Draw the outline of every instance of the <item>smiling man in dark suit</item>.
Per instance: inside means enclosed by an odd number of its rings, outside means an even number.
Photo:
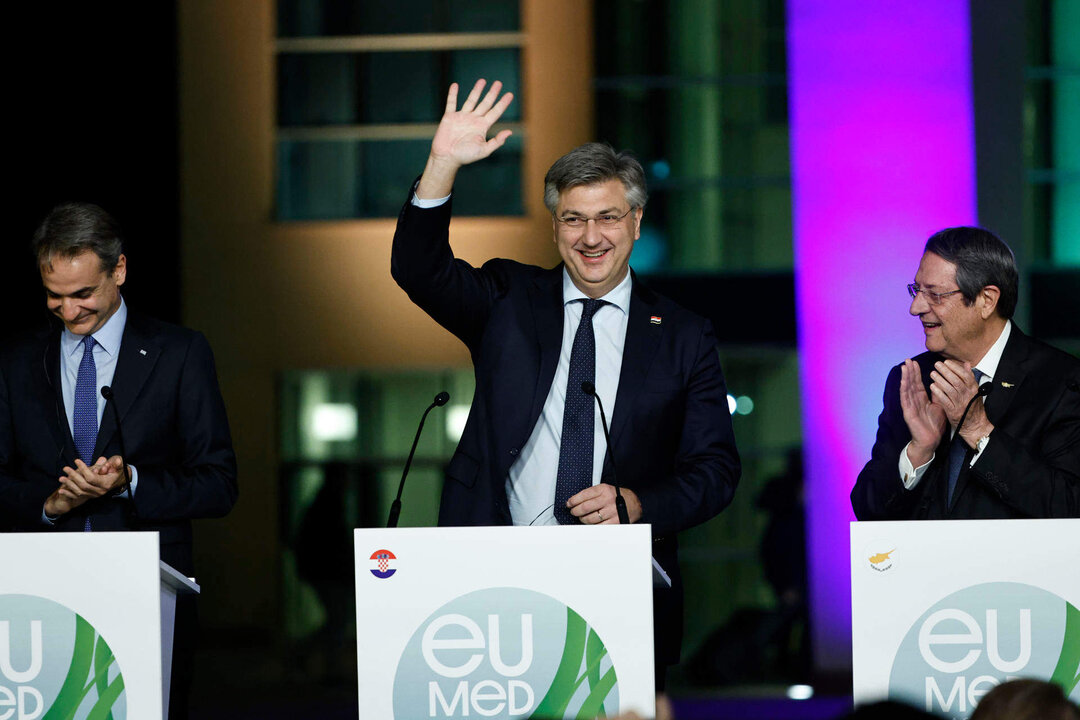
[[[448,239],[452,187],[459,167],[487,157],[506,141],[509,131],[486,137],[512,99],[496,81],[485,95],[479,80],[458,111],[457,86],[452,84],[425,170],[401,212],[392,252],[392,275],[415,303],[468,346],[475,366],[476,388],[466,428],[449,466],[440,509],[440,525],[618,524],[614,470],[625,501],[628,521],[652,524],[654,557],[673,575],[673,591],[655,596],[658,683],[663,683],[663,667],[678,660],[681,633],[681,588],[676,557],[676,533],[715,516],[731,501],[740,472],[715,337],[709,322],[648,289],[628,268],[634,242],[639,236],[647,194],[641,165],[628,155],[596,143],[580,146],[556,161],[545,178],[545,203],[552,215],[553,240],[564,262],[551,270],[496,258],[477,268],[454,258]],[[614,468],[607,456],[596,401],[582,389],[591,382],[610,417]]]
[[[54,208],[35,232],[33,247],[50,311],[60,322],[44,332],[5,345],[0,352],[0,526],[22,531],[90,531],[143,530],[160,532],[161,558],[185,575],[193,575],[191,519],[227,515],[237,498],[236,462],[210,347],[200,333],[129,313],[120,291],[128,273],[119,227],[109,214],[93,204],[71,203]],[[190,652],[185,650],[194,611],[191,602],[179,602],[172,717],[185,717],[186,674],[190,669]],[[101,392],[111,386],[113,400],[106,401]],[[127,454],[121,454],[120,434]]]
[[[1036,518],[1080,517],[1080,360],[1023,334],[1011,320],[1018,298],[1018,271],[1009,246],[987,230],[973,227],[957,227],[939,231],[928,240],[914,282],[907,287],[912,300],[909,312],[923,324],[927,352],[896,366],[888,377],[873,455],[860,474],[850,497],[859,520]]]

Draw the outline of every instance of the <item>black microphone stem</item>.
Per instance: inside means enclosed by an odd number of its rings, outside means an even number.
[[[606,454],[611,464],[612,472],[612,484],[615,490],[616,496],[615,502],[616,510],[620,523],[626,525],[630,524],[626,504],[617,481],[615,460],[612,451],[609,430],[601,399],[593,384],[585,380],[582,384],[582,392],[595,398],[600,413],[602,426],[606,443]]]
[[[440,392],[426,409],[423,414],[403,470],[396,497],[391,507],[387,524],[387,528],[393,528],[397,527],[402,505],[401,499],[406,479],[427,417],[431,410],[438,406],[445,405],[449,398],[449,394],[445,392]]]
[[[992,382],[988,382],[981,385],[973,398],[968,403],[957,425],[955,433],[959,433],[968,414],[971,408],[978,399],[989,394],[992,389]]]
[[[112,390],[110,386],[102,386],[101,393],[106,400],[108,405],[112,407],[116,427],[117,439],[120,451],[122,476],[125,481],[125,488],[133,518],[137,520],[137,510],[134,503],[127,461],[127,455],[122,433],[121,423],[118,408]]]

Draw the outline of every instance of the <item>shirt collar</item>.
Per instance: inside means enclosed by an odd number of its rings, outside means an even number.
[[[1012,322],[1008,320],[999,337],[975,367],[984,374],[984,380],[992,379],[995,375],[1003,353],[1011,332]]]
[[[127,312],[126,304],[121,296],[120,306],[102,327],[92,334],[96,344],[101,346],[104,351],[111,356],[115,356],[119,349],[126,324]],[[83,342],[84,336],[76,335],[72,333],[65,327],[62,332],[61,339],[61,346],[64,353],[70,356]]]
[[[608,293],[600,298],[609,304],[616,306],[625,314],[629,314],[632,284],[632,273],[628,270],[624,279]],[[571,302],[588,298],[573,282],[565,266],[563,270],[563,299],[564,305]]]

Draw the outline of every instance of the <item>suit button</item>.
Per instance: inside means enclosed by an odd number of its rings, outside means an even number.
[[[515,456],[519,453],[519,449],[517,448],[511,448],[509,452],[510,456]]]

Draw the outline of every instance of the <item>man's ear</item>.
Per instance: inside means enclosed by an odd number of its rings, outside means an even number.
[[[976,298],[979,308],[980,314],[983,319],[988,319],[995,314],[997,305],[1000,298],[1000,290],[997,286],[989,285],[982,288]]]

